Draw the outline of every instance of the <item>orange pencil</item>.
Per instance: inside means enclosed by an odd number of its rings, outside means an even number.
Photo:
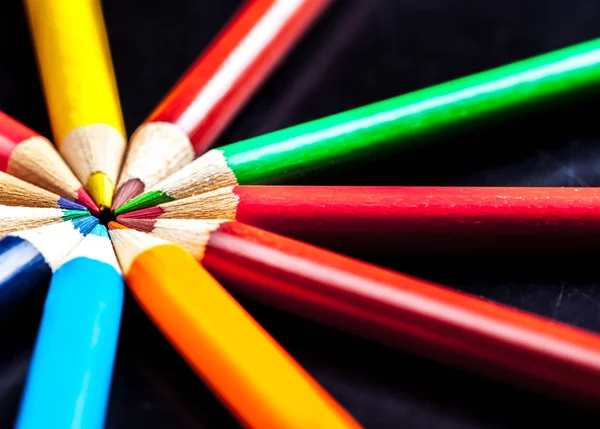
[[[234,299],[231,295],[180,246],[145,233],[129,229],[115,222],[110,222],[108,228],[127,282],[137,300],[150,317],[198,374],[244,426],[254,428],[310,428],[334,429],[361,427]]]

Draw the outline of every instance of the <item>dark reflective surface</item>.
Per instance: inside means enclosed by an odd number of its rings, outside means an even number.
[[[599,36],[600,3],[593,0],[498,0],[483,2],[468,0],[339,0],[280,68],[219,140],[227,143],[375,101]],[[598,426],[597,415],[409,356],[403,353],[243,300],[254,316],[367,428],[506,428],[545,427],[551,423],[580,428]],[[588,93],[584,99],[547,105],[545,111],[520,113],[511,121],[483,125],[453,137],[443,136],[429,144],[345,170],[330,171],[304,179],[299,183],[395,185],[513,185],[600,186],[600,96]],[[156,0],[103,1],[127,126],[132,132],[234,11],[238,1]],[[372,261],[495,300],[600,332],[600,290],[596,256],[586,258],[564,255],[522,257],[473,255],[363,257]],[[197,379],[129,297],[126,306],[106,428],[225,428],[238,426]],[[0,5],[0,108],[46,135],[50,130],[20,1],[7,1]],[[18,402],[43,300],[39,296],[0,328],[0,427],[10,427]]]

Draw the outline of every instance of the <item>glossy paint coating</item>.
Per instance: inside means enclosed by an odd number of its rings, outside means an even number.
[[[391,147],[409,145],[424,137],[442,137],[447,133],[465,126],[542,105],[549,100],[594,90],[600,82],[600,38],[494,69],[330,116],[221,147],[229,165],[240,184],[272,183],[304,172],[380,152]]]
[[[47,427],[93,429],[101,429],[104,425],[105,413],[108,401],[114,360],[117,344],[123,301],[124,288],[122,276],[111,265],[83,257],[78,257],[61,266],[53,276],[45,305],[39,332],[25,387],[16,427],[22,429]]]
[[[4,113],[0,111],[0,170],[6,172],[11,154],[14,147],[23,141],[40,135],[38,134],[24,125]]]
[[[214,279],[180,246],[164,244],[145,250],[135,258],[126,274],[126,280],[135,297],[151,318],[187,361],[244,426],[255,428],[301,428],[318,427],[336,429],[361,427],[345,411]]]
[[[280,234],[345,251],[416,251],[431,252],[468,251],[506,251],[517,252],[540,251],[597,251],[600,247],[600,187],[468,187],[308,186],[266,186],[237,186],[232,189],[239,199],[236,214],[236,220]]]
[[[60,148],[65,137],[74,129],[78,127],[100,123],[111,126],[125,137],[125,130],[105,25],[100,1],[94,0],[73,1],[69,0],[26,0],[24,3],[34,44],[53,132],[56,145]]]
[[[237,222],[226,222],[212,233],[202,263],[213,274],[236,292],[296,314],[461,368],[537,391],[595,407],[600,406],[600,336],[462,293],[337,254]]]
[[[0,240],[0,318],[4,318],[9,314],[30,294],[37,288],[46,287],[52,277],[52,270],[38,250],[31,244],[22,238],[11,236],[7,236]]]
[[[145,122],[168,122],[178,124],[189,137],[196,154],[201,154],[210,146],[233,117],[255,91],[303,33],[329,2],[329,0],[249,0],[221,32],[208,49],[195,62]]]

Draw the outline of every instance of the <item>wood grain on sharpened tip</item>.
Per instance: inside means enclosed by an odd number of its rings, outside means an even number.
[[[529,108],[543,106],[550,100],[569,97],[595,90],[600,82],[600,38],[507,65],[323,118],[266,134],[211,150],[120,208],[121,213],[191,196],[230,185],[275,184],[314,170],[375,155],[382,155],[392,148],[405,147],[418,141],[443,135],[486,120],[499,118],[525,111]]]
[[[598,251],[600,239],[600,187],[469,187],[319,186],[259,186],[232,186],[121,215],[118,220],[130,218],[191,219],[220,219],[235,220],[287,236],[343,251],[374,252],[400,251],[417,252],[460,252],[464,251],[513,252],[583,252]]]
[[[97,225],[62,262],[52,277],[18,415],[15,429],[60,428],[73,428],[100,429],[104,427],[105,414],[110,388],[112,372],[117,345],[124,291],[123,279],[105,226]]]
[[[0,205],[28,207],[49,208],[56,208],[87,211],[87,208],[83,206],[44,189],[31,184],[8,174],[0,171]]]
[[[125,131],[105,26],[99,0],[24,0],[32,34],[55,141],[60,152],[96,202],[102,208],[111,206],[115,186],[125,148]]]
[[[243,425],[254,428],[357,428],[362,427],[298,365],[257,322],[181,247],[141,232],[127,229],[111,221],[109,229],[126,281],[139,303],[194,369]]]
[[[117,208],[190,162],[210,147],[230,121],[327,6],[331,0],[249,0],[225,27],[206,50],[194,63],[132,136],[112,207]]]
[[[451,365],[544,394],[596,408],[600,407],[600,336],[566,325],[389,270],[237,222],[209,220],[130,219],[128,224],[166,240],[181,244],[218,279],[234,291],[250,298],[334,327]]]
[[[20,179],[71,200],[80,202],[94,212],[97,212],[98,208],[53,146],[48,140],[19,122],[0,111],[0,170]]]
[[[89,216],[91,214],[87,211],[61,209],[55,208],[47,208],[12,206],[8,206],[0,205],[0,238],[5,236],[14,232],[53,224]]]
[[[38,288],[45,286],[64,258],[98,222],[94,216],[86,216],[58,223],[11,233],[0,240],[0,318],[4,317],[17,309],[19,304]]]

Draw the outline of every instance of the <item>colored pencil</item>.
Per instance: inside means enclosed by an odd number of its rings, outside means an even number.
[[[38,187],[8,174],[0,171],[0,188],[3,192],[0,192],[0,204],[10,206],[40,207],[41,208],[57,208],[75,210],[87,210],[87,208],[81,205],[44,189]]]
[[[97,212],[98,208],[81,184],[53,146],[48,140],[19,122],[0,111],[0,170],[20,179],[71,200],[80,202],[94,212]]]
[[[72,210],[53,208],[22,207],[16,206],[8,206],[0,205],[0,238],[12,233],[18,231],[50,225],[74,219],[85,217],[90,215],[89,211],[77,210]]]
[[[101,209],[111,206],[115,186],[126,144],[125,131],[100,0],[26,0],[25,3],[55,141],[60,152]]]
[[[127,218],[152,219],[220,219],[235,220],[277,233],[327,247],[347,251],[375,252],[382,251],[438,252],[461,251],[521,252],[540,251],[597,251],[600,247],[600,188],[518,187],[473,187],[297,186],[260,185],[256,186],[231,186],[118,216],[117,220],[123,224]]]
[[[249,0],[239,11],[171,90],[145,121],[132,136],[127,157],[124,163],[112,208],[118,207],[187,164],[210,147],[231,120],[297,41],[326,8],[331,0]]]
[[[126,280],[135,297],[154,322],[198,374],[245,427],[294,428],[320,427],[325,428],[355,428],[360,427],[344,409],[282,348],[182,247],[153,236],[110,222],[109,231]]]
[[[234,291],[275,307],[436,360],[529,389],[594,406],[600,406],[600,385],[596,382],[600,376],[600,336],[422,280],[411,277],[237,222],[233,221],[161,219],[149,226],[139,219],[128,223],[147,232],[151,229],[154,236],[180,244],[215,276]],[[205,307],[197,307],[197,313],[202,313]]]
[[[53,273],[68,254],[98,222],[94,216],[84,216],[56,224],[14,232],[0,239],[0,315],[4,316],[15,308],[32,293],[38,288],[47,285]]]
[[[117,344],[123,303],[124,285],[119,266],[105,226],[97,225],[67,257],[52,277],[17,419],[16,429],[25,429],[45,427],[103,429]]]
[[[524,110],[528,107],[543,106],[550,100],[595,90],[600,82],[600,38],[397,97],[228,145],[213,149],[118,209],[117,214],[195,195],[225,186],[241,184],[274,184],[312,170],[385,152],[393,147],[406,146],[418,139],[444,135],[463,126],[480,123],[485,120]]]

